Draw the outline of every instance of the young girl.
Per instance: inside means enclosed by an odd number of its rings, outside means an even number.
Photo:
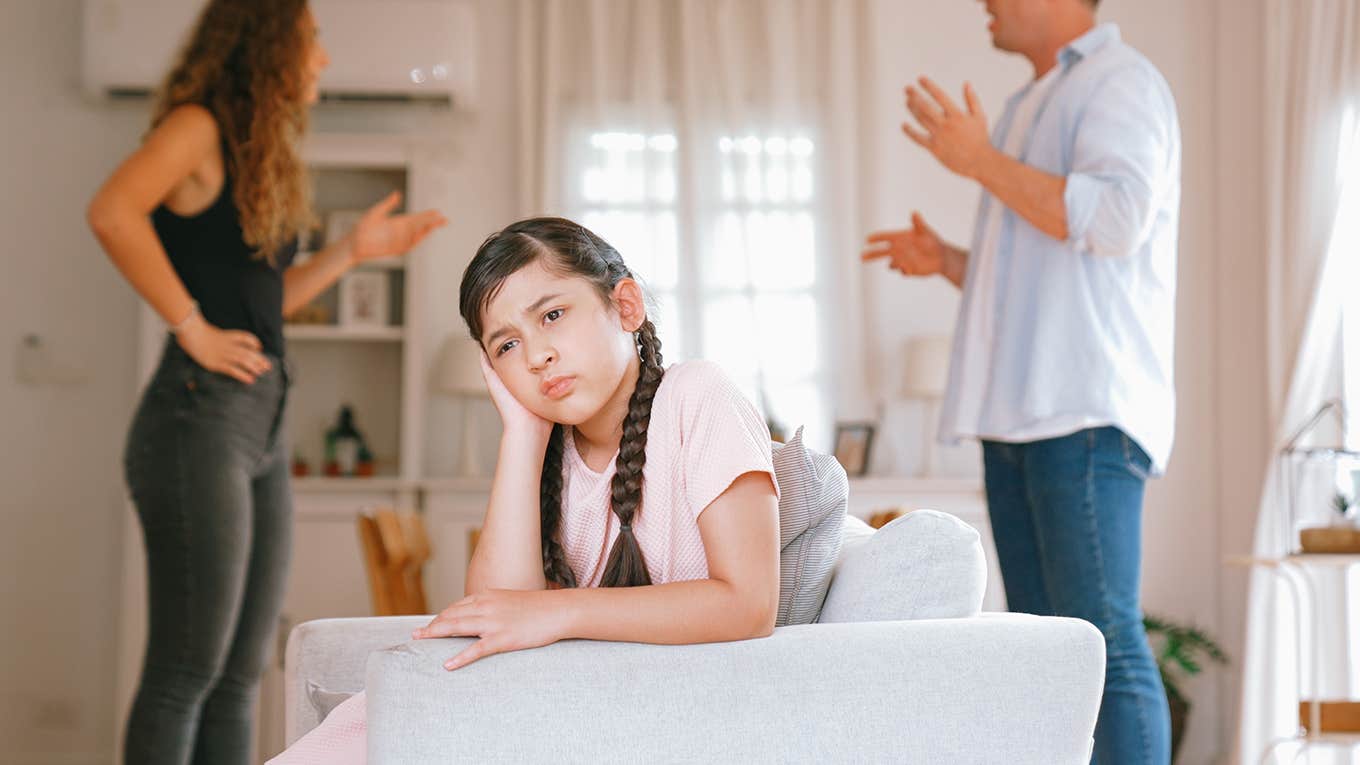
[[[407,251],[443,220],[437,212],[393,216],[395,194],[369,210],[351,233],[301,265],[292,265],[297,235],[310,224],[306,173],[296,148],[328,58],[304,0],[213,0],[207,4],[165,86],[144,142],[105,183],[89,206],[89,222],[111,260],[171,328],[160,363],[143,395],[128,436],[124,470],[146,541],[150,626],[142,678],[127,726],[124,756],[128,763],[248,762],[256,688],[277,628],[290,552],[291,502],[283,422],[288,380],[283,361],[283,316],[311,300],[357,262]]]
[[[540,646],[568,638],[675,644],[727,641],[768,636],[774,628],[779,592],[777,495],[768,430],[759,414],[714,364],[688,361],[663,370],[659,339],[645,309],[643,292],[615,249],[583,227],[561,218],[537,218],[517,223],[488,238],[468,267],[461,286],[460,309],[472,335],[483,345],[483,373],[505,428],[484,526],[467,574],[467,597],[447,607],[413,638],[468,636],[480,638],[444,663],[452,671],[492,654]],[[364,695],[358,693],[273,763],[364,762]]]

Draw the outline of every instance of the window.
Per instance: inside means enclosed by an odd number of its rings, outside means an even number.
[[[667,362],[700,357],[719,363],[757,406],[787,429],[806,425],[809,438],[823,438],[828,430],[831,380],[824,331],[828,298],[819,288],[820,252],[817,206],[817,148],[811,130],[752,130],[739,135],[715,135],[686,144],[671,130],[634,130],[618,127],[606,130],[582,130],[573,135],[566,172],[568,213],[614,245],[644,282],[657,304],[656,320]]]

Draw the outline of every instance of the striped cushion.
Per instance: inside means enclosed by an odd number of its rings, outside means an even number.
[[[849,491],[848,480],[842,466],[832,457],[808,450],[802,443],[802,428],[785,444],[773,444],[773,462],[780,495],[780,595],[776,626],[807,624],[816,621],[826,595],[840,550]]]

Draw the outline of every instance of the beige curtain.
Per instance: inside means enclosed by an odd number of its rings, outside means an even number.
[[[666,201],[668,218],[657,224],[673,232],[680,263],[673,284],[666,282],[670,325],[659,326],[665,347],[685,350],[679,357],[709,358],[736,372],[759,403],[782,407],[785,425],[806,424],[811,444],[828,447],[832,415],[845,400],[862,399],[863,359],[859,327],[858,121],[864,9],[862,0],[519,0],[522,206],[526,213],[579,216],[583,207],[580,169],[594,131],[618,125],[631,136],[674,136],[679,152],[638,161],[639,184],[674,183],[675,199]],[[758,152],[763,172],[783,172],[775,165],[800,161],[788,141],[806,136],[816,148],[807,158],[817,185],[805,210],[763,218],[771,200],[747,200],[730,161],[753,136],[776,140],[779,156]],[[814,274],[793,288],[806,289],[783,302],[766,290],[783,279],[796,281],[797,266],[762,276],[786,244],[815,251]],[[750,220],[797,220],[812,220],[813,242],[780,240],[789,234],[775,226],[767,239]],[[788,323],[807,320],[809,336],[797,351],[776,352],[771,344],[788,343]],[[716,312],[731,310],[731,328],[715,343]],[[740,242],[732,247],[733,214],[745,215]],[[800,388],[783,384],[805,372],[816,379]],[[644,247],[623,250],[626,261],[649,257]],[[724,289],[737,297],[722,305],[711,296]],[[745,343],[746,358],[731,349]]]
[[[1342,331],[1344,301],[1355,301],[1354,263],[1360,255],[1360,158],[1356,139],[1360,113],[1360,0],[1270,0],[1266,5],[1266,85],[1265,134],[1267,148],[1268,382],[1276,452],[1322,403],[1342,394]],[[1318,688],[1297,674],[1294,601],[1280,579],[1259,569],[1251,577],[1237,757],[1240,763],[1257,763],[1271,740],[1292,734],[1297,728],[1296,692],[1328,698],[1353,697],[1359,686],[1350,647],[1354,589],[1340,572],[1314,574],[1323,611],[1310,623],[1321,626],[1319,660],[1341,669],[1324,676]],[[1254,545],[1257,558],[1272,558],[1289,552],[1294,532],[1286,522],[1287,485],[1280,467],[1272,465],[1264,478]],[[1317,750],[1308,762],[1351,762],[1349,753]],[[1324,428],[1318,435],[1321,440],[1339,439],[1340,432]],[[1288,747],[1279,752],[1282,763],[1295,752]],[[1315,637],[1311,630],[1304,630],[1305,645]]]

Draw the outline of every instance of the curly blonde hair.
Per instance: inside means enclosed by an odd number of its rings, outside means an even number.
[[[214,115],[225,147],[225,161],[233,183],[234,197],[246,243],[257,249],[257,256],[271,259],[280,248],[313,225],[308,177],[297,144],[308,126],[304,73],[312,32],[302,24],[307,0],[211,0],[202,12],[186,44],[160,90],[151,126],[156,126],[175,108],[188,104],[202,105]]]

